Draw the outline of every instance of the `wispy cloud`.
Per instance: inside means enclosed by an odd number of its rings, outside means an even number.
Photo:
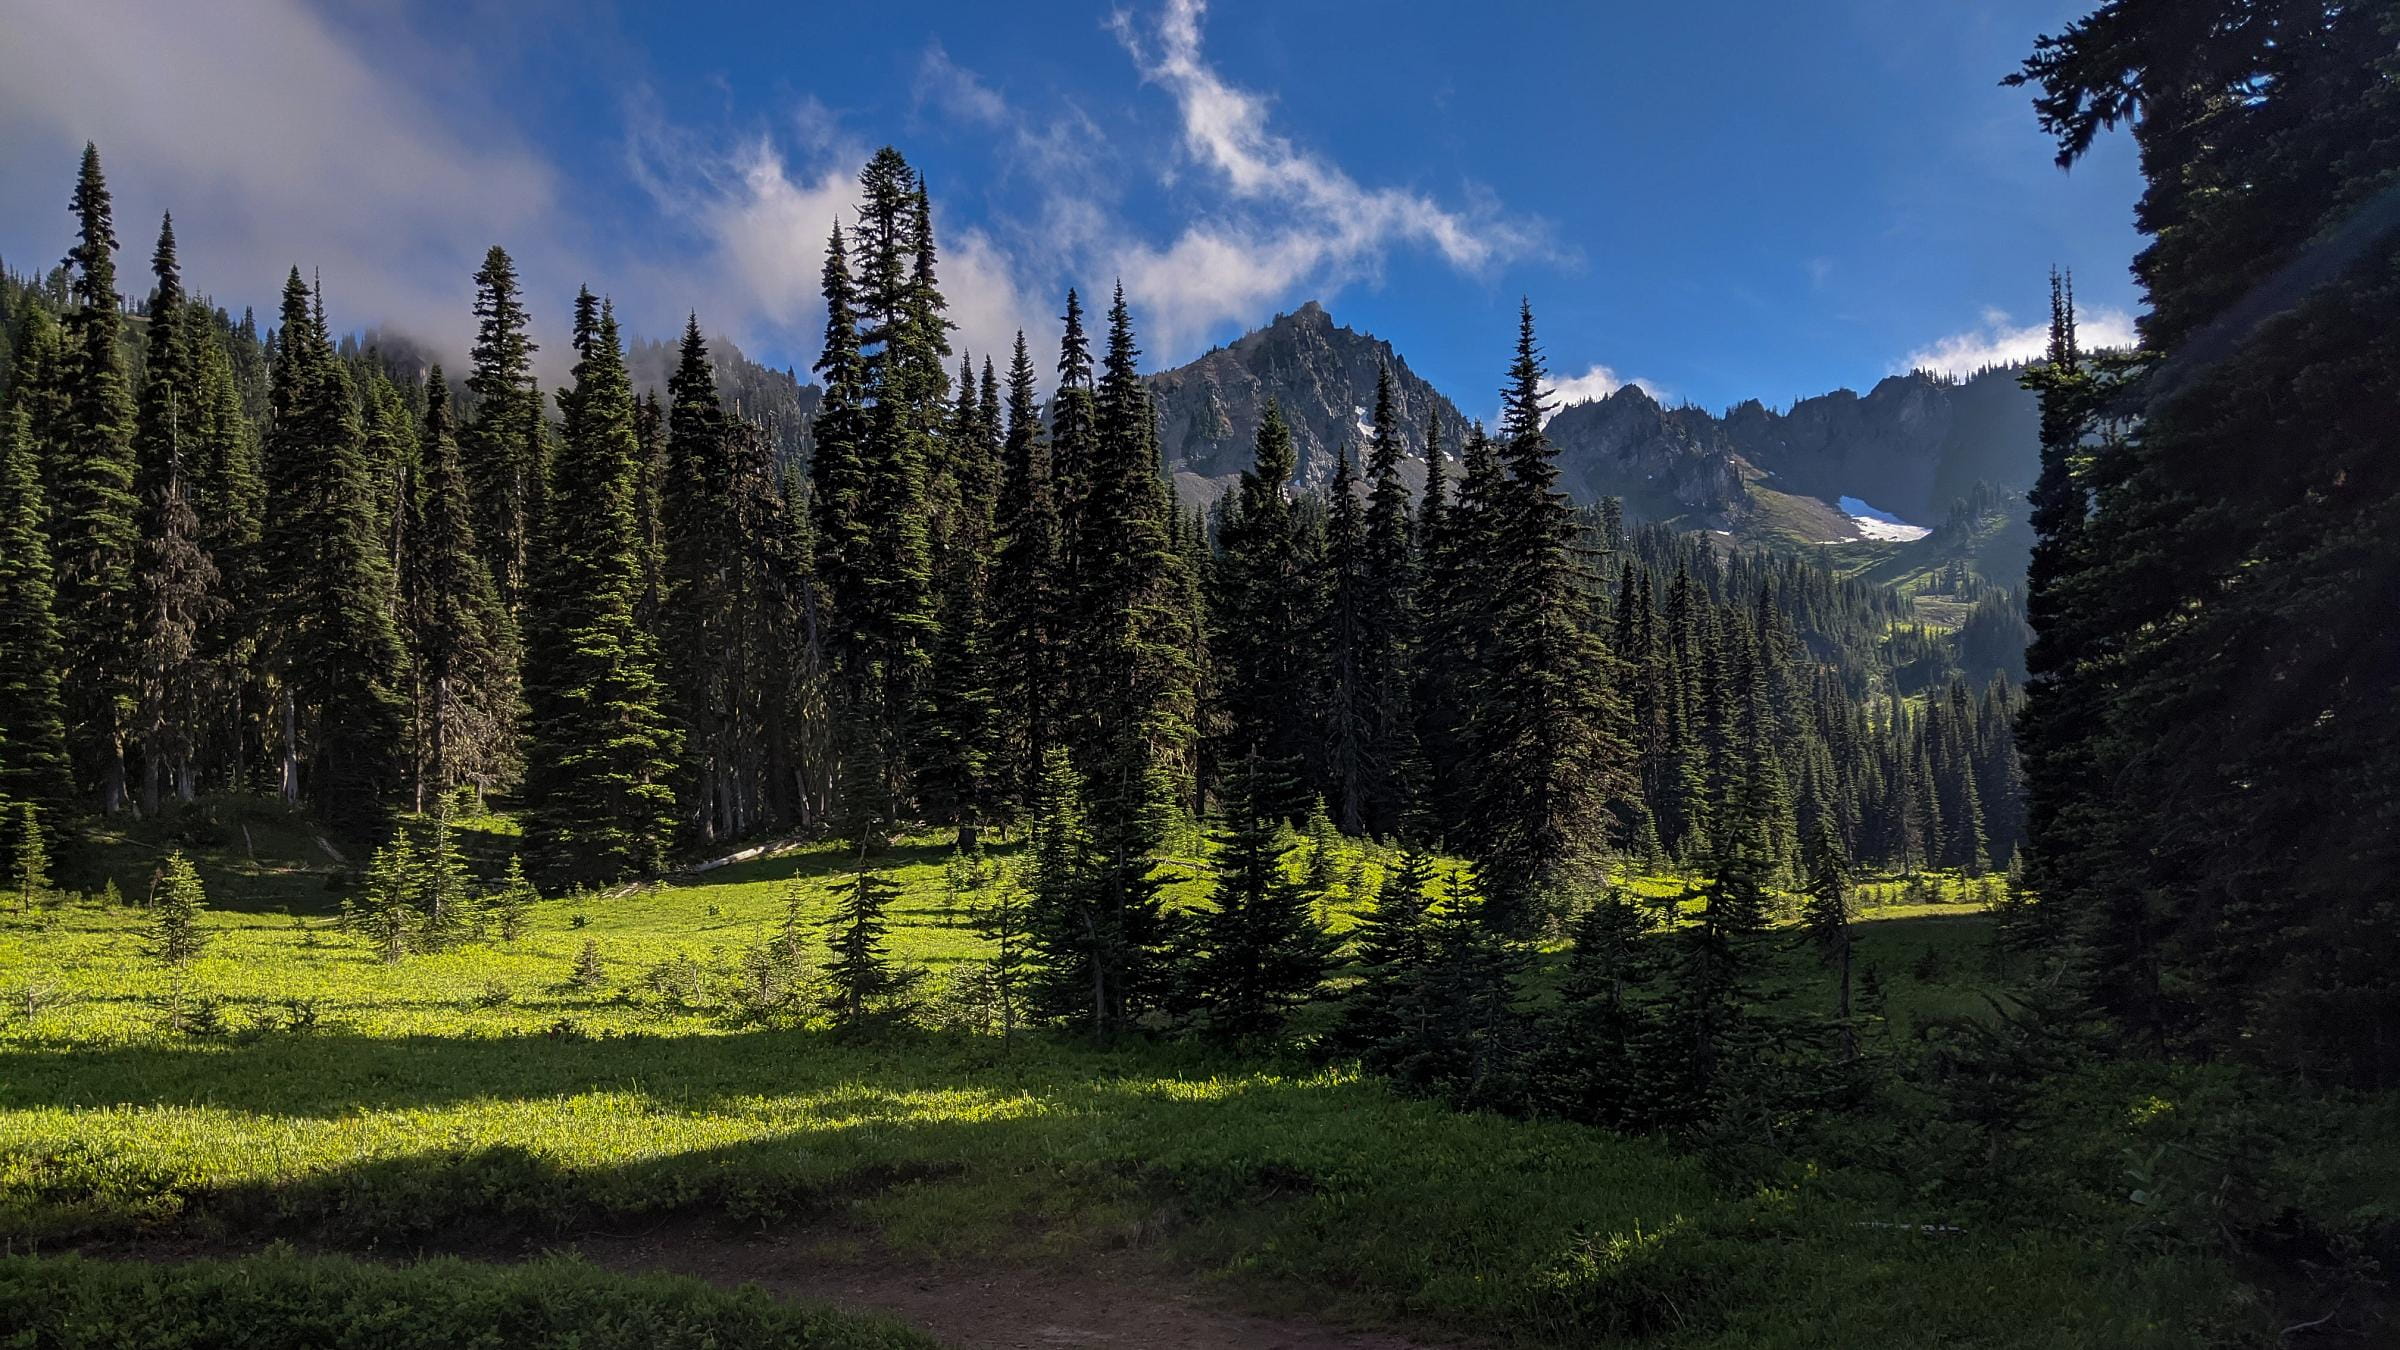
[[[1943,337],[1911,351],[1892,366],[1893,373],[1922,370],[1955,378],[1968,376],[1982,369],[2038,359],[2047,348],[2048,323],[2017,325],[2007,311],[1986,307],[1978,327]],[[2081,345],[2088,349],[2127,348],[2137,344],[2134,316],[2121,309],[2106,306],[2078,313],[2078,334]]]
[[[997,126],[1010,116],[1006,100],[973,72],[955,64],[938,40],[923,52],[913,86],[914,101],[919,110],[930,106],[959,121]]]
[[[1167,0],[1155,23],[1146,27],[1123,10],[1110,23],[1146,81],[1164,88],[1177,104],[1184,155],[1221,197],[1220,205],[1164,244],[1129,239],[1119,264],[1130,292],[1140,297],[1159,345],[1178,351],[1209,327],[1256,316],[1268,302],[1303,289],[1324,293],[1376,272],[1389,248],[1405,245],[1430,249],[1455,268],[1478,274],[1510,260],[1546,251],[1546,233],[1537,221],[1508,218],[1489,200],[1454,209],[1412,189],[1364,186],[1335,163],[1271,127],[1269,98],[1231,84],[1206,60],[1201,41],[1204,0]]]

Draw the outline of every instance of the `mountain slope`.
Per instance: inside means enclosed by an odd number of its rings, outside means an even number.
[[[1347,445],[1355,456],[1368,438],[1379,365],[1391,365],[1407,462],[1403,471],[1413,487],[1421,483],[1428,418],[1439,417],[1444,444],[1455,458],[1465,434],[1466,420],[1453,403],[1412,371],[1389,342],[1336,325],[1321,304],[1313,302],[1187,364],[1149,377],[1159,416],[1163,454],[1185,501],[1212,501],[1250,464],[1256,431],[1269,399],[1277,401],[1293,432],[1302,486],[1318,487],[1331,479],[1336,454]]]
[[[1860,538],[1854,522],[1832,503],[1851,496],[1917,525],[1939,520],[1980,482],[2014,492],[2030,487],[2037,465],[2037,412],[2032,396],[2017,386],[2015,369],[1997,369],[1957,383],[1924,373],[1886,378],[1864,397],[1845,389],[1802,400],[1783,413],[1750,399],[1718,417],[1693,406],[1666,408],[1632,385],[1556,413],[1548,432],[1559,448],[1563,479],[1579,498],[1622,497],[1630,516],[1807,544]]]

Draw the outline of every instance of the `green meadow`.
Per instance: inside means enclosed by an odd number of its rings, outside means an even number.
[[[830,846],[806,846],[645,888],[542,900],[522,936],[389,963],[334,923],[346,873],[303,828],[263,807],[219,805],[183,831],[204,843],[208,946],[195,965],[173,973],[146,956],[147,879],[164,839],[116,837],[89,863],[116,883],[123,904],[81,895],[0,921],[0,1231],[15,1250],[124,1249],[168,1241],[245,1251],[271,1239],[383,1257],[571,1249],[577,1236],[634,1223],[695,1222],[726,1242],[768,1236],[820,1246],[828,1260],[897,1259],[959,1269],[1067,1267],[1104,1252],[1241,1306],[1510,1344],[1748,1346],[1854,1344],[2183,1345],[2198,1325],[2241,1322],[2218,1270],[2193,1253],[2126,1242],[2119,1155],[2175,1112],[2173,1097],[2108,1087],[2073,1105],[2051,1172],[2092,1179],[2046,1223],[1975,1223],[1872,1159],[1912,1147],[1902,1126],[1768,1169],[1723,1166],[1705,1153],[1556,1121],[1500,1118],[1399,1096],[1345,1063],[1136,1037],[1101,1046],[1061,1032],[1002,1035],[974,980],[989,946],[968,923],[946,840],[910,840],[878,860],[905,889],[893,910],[893,951],[924,970],[915,1022],[860,1036],[831,1031],[799,1004],[761,1004],[742,959],[796,912],[813,923],[851,860]],[[1977,1006],[1990,961],[1989,917],[1957,901],[1865,911],[1858,958],[1889,991],[1882,1043]],[[1794,946],[1779,957],[1781,997],[1801,1004],[1827,995],[1826,977]],[[1336,871],[1363,895],[1389,858],[1346,840]],[[1201,894],[1204,857],[1176,858],[1179,903]],[[496,818],[476,835],[487,862],[511,842]],[[575,978],[587,942],[601,954],[600,979]],[[1628,883],[1654,899],[1680,888],[1663,876]],[[1353,905],[1336,895],[1328,921],[1345,928]]]

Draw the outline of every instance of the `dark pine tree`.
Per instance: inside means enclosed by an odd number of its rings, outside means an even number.
[[[1231,766],[1222,783],[1212,904],[1196,922],[1186,978],[1188,1002],[1204,1012],[1211,1033],[1236,1040],[1275,1035],[1291,1007],[1309,999],[1321,985],[1337,943],[1315,919],[1310,896],[1290,878],[1283,864],[1282,825],[1269,804],[1288,797],[1288,791],[1254,755]]]
[[[526,668],[527,844],[537,873],[559,883],[603,883],[658,871],[674,834],[676,737],[665,710],[654,641],[634,620],[642,574],[635,508],[637,460],[633,399],[613,314],[587,290],[578,297],[575,328],[577,360],[573,387],[560,396],[565,426],[529,613]]]
[[[515,615],[524,600],[533,505],[542,471],[543,411],[530,360],[537,348],[527,335],[528,317],[522,303],[513,259],[495,244],[476,273],[478,334],[466,385],[472,400],[467,421],[459,433],[460,458],[474,510],[474,533],[502,603]]]
[[[54,821],[65,812],[73,794],[60,681],[64,665],[53,608],[55,583],[44,525],[44,504],[28,416],[21,407],[0,411],[0,798],[36,805]]]
[[[1297,466],[1294,448],[1279,407],[1271,399],[1259,424],[1253,461],[1223,505],[1217,529],[1218,549],[1208,574],[1209,653],[1213,666],[1220,763],[1235,763],[1253,756],[1293,789],[1285,800],[1263,804],[1277,820],[1296,818],[1309,795],[1298,787],[1299,776],[1309,769],[1316,740],[1307,700],[1297,695],[1314,679],[1320,590],[1314,550],[1289,484]]]
[[[52,430],[49,521],[62,647],[69,747],[84,798],[112,814],[126,803],[126,738],[133,700],[133,562],[139,536],[134,478],[134,414],[120,341],[122,322],[110,196],[95,148],[87,143],[71,207],[78,221],[77,243],[67,256],[73,305],[65,319],[60,410]]]
[[[1360,715],[1364,730],[1362,823],[1371,834],[1390,835],[1400,828],[1419,795],[1412,780],[1421,765],[1416,749],[1413,649],[1417,635],[1415,604],[1417,573],[1407,490],[1399,471],[1403,447],[1390,366],[1380,365],[1366,472],[1368,491],[1357,570]]]
[[[1511,368],[1498,455],[1507,473],[1487,507],[1493,523],[1487,590],[1481,595],[1494,635],[1471,718],[1471,741],[1478,760],[1469,843],[1492,917],[1512,932],[1526,932],[1561,893],[1588,881],[1591,863],[1608,842],[1609,803],[1619,794],[1624,762],[1610,661],[1581,619],[1585,605],[1580,564],[1572,549],[1578,530],[1571,503],[1557,488],[1556,450],[1544,433],[1547,393],[1529,305],[1522,308],[1516,356]]]
[[[1058,743],[1058,725],[1069,695],[1059,650],[1062,593],[1060,521],[1052,487],[1049,449],[1041,420],[1032,364],[1021,331],[1017,336],[1009,374],[1006,427],[994,525],[996,552],[992,580],[993,651],[996,663],[997,789],[1010,803],[1029,806],[1045,755]]]
[[[405,584],[415,687],[414,760],[417,808],[463,784],[481,793],[513,779],[517,772],[518,638],[475,535],[469,485],[456,438],[447,384],[438,365],[432,368],[420,450],[422,469]]]
[[[271,622],[269,660],[279,686],[283,794],[288,801],[308,796],[324,819],[342,829],[366,831],[380,818],[385,796],[399,782],[405,733],[404,656],[394,620],[395,594],[385,541],[377,536],[374,495],[359,418],[347,374],[326,337],[322,314],[295,267],[287,278],[278,337],[266,455],[267,507],[260,566]]]

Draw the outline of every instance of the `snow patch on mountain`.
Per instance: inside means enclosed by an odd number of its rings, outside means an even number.
[[[1851,518],[1862,536],[1870,540],[1906,542],[1921,539],[1931,533],[1931,528],[1911,524],[1856,497],[1844,496],[1838,500],[1838,507]]]

